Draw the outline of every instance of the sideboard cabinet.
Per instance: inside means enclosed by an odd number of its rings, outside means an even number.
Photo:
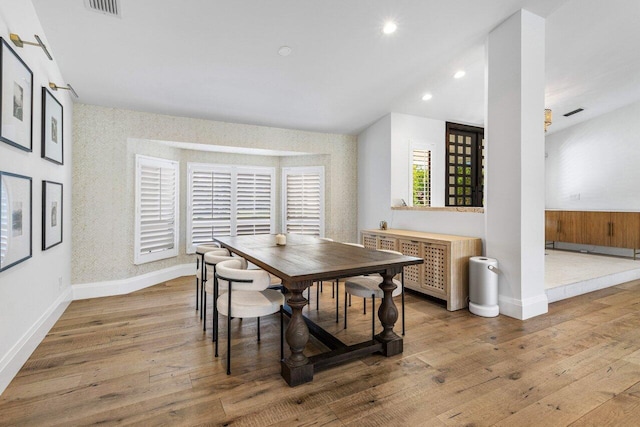
[[[446,301],[448,310],[453,311],[467,307],[468,301],[468,265],[470,257],[481,255],[482,247],[481,239],[472,237],[456,236],[397,229],[381,230],[362,230],[362,243],[365,247],[375,249],[385,249],[398,251],[406,255],[420,257],[426,261],[422,264],[405,267],[404,271],[405,287]]]

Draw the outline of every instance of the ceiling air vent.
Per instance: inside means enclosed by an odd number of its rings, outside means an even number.
[[[117,17],[121,17],[119,0],[85,0],[85,5],[87,9],[100,13],[111,16]]]
[[[578,109],[571,111],[563,115],[564,117],[568,117],[583,111],[585,110],[582,108],[578,108]]]

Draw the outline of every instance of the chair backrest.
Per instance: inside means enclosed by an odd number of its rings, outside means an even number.
[[[210,243],[206,243],[200,244],[196,246],[196,254],[202,255],[211,250],[220,249],[220,245],[216,242],[212,242]]]
[[[220,286],[224,287],[228,286],[228,281],[233,282],[232,287],[232,291],[261,291],[267,289],[270,285],[271,280],[269,274],[264,270],[247,270],[242,267],[247,265],[245,260],[237,258],[220,262],[216,266],[216,274]],[[250,281],[249,283],[239,282],[235,282],[235,280]]]
[[[204,260],[205,264],[212,265],[216,265],[221,262],[229,260],[238,260],[243,261],[246,269],[246,261],[242,258],[238,258],[230,255],[226,249],[222,250],[214,251],[210,251],[204,254]]]
[[[206,280],[213,280],[213,276],[214,270],[217,266],[220,263],[231,260],[236,260],[240,262],[243,269],[247,269],[247,262],[244,258],[240,258],[232,256],[229,253],[225,248],[224,252],[220,251],[210,251],[204,254],[204,263],[207,271],[207,275]]]

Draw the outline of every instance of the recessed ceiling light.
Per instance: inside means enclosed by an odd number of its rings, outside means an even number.
[[[466,74],[466,72],[462,70],[460,70],[456,72],[453,77],[457,79],[464,77]]]
[[[422,98],[423,101],[427,101],[431,99],[432,99],[433,95],[430,93],[425,93]]]
[[[278,51],[278,54],[281,56],[285,57],[291,54],[292,50],[289,46],[281,46]]]
[[[386,34],[390,34],[394,33],[397,29],[397,25],[395,22],[391,21],[388,21],[384,24],[383,29],[383,33]]]

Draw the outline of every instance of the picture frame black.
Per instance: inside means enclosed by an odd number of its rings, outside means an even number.
[[[0,272],[12,267],[32,257],[32,178],[8,172],[0,171]]]
[[[33,73],[26,64],[9,45],[5,39],[0,37],[0,141],[4,142],[19,149],[30,152],[32,151],[33,104]]]
[[[41,157],[52,162],[60,165],[64,165],[63,116],[63,106],[46,87],[42,87],[42,108]]]
[[[63,239],[63,184],[57,182],[42,180],[42,251],[47,250],[62,243]]]

